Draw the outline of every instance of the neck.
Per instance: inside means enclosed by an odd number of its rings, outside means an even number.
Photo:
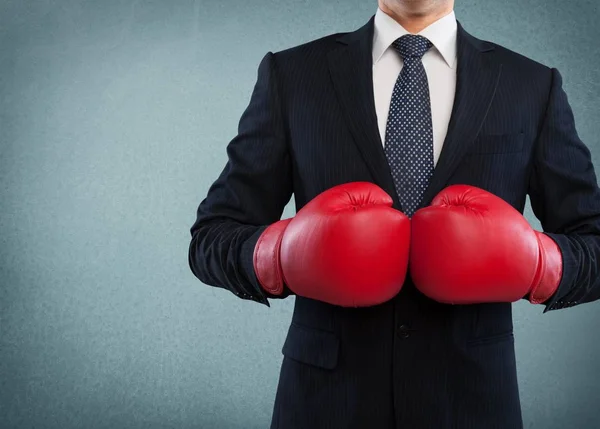
[[[378,0],[379,8],[385,13],[391,17],[410,33],[415,34],[419,32],[431,24],[449,13],[453,10],[454,0],[421,1]]]

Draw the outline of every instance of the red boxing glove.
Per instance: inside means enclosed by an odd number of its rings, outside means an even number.
[[[274,295],[282,294],[284,284],[297,295],[341,306],[352,307],[372,306],[389,300],[399,292],[404,282],[407,270],[410,238],[410,221],[402,212],[392,208],[393,199],[375,184],[364,182],[353,182],[334,187],[320,194],[303,207],[294,218],[279,221],[267,228],[260,237],[254,251],[254,268],[260,284],[265,290]]]
[[[439,302],[457,304],[500,302],[514,302],[527,296],[532,303],[542,303],[552,296],[560,283],[563,265],[561,252],[557,244],[548,236],[532,229],[524,217],[509,204],[500,198],[480,188],[464,185],[453,185],[440,192],[433,200],[430,206],[419,210],[411,217],[412,237],[410,260],[410,272],[416,287],[425,295]]]

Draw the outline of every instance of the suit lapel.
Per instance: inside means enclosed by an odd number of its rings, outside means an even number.
[[[399,208],[400,204],[378,130],[373,88],[372,61],[372,45],[374,25],[374,15],[367,24],[354,32],[342,35],[337,41],[343,46],[330,52],[328,56],[330,73],[337,96],[349,127],[360,152],[371,173],[375,183],[388,193],[394,200],[395,207]]]
[[[393,197],[395,207],[401,209],[378,130],[373,88],[372,61],[372,47],[374,24],[374,15],[364,26],[353,32],[344,34],[336,40],[341,46],[328,54],[329,67],[334,88],[351,132],[358,148],[373,177],[375,183]],[[500,76],[501,64],[497,62],[493,53],[493,45],[474,38],[458,22],[457,47],[457,80],[455,97],[447,134],[440,157],[422,201],[421,207],[428,205],[436,194],[443,189],[470,145],[477,135],[493,99]]]
[[[466,32],[458,22],[457,47],[457,78],[455,98],[447,133],[440,156],[432,177],[423,197],[420,207],[428,206],[438,192],[442,190],[479,132],[494,97],[501,73],[502,66],[493,54],[494,46],[475,38]]]

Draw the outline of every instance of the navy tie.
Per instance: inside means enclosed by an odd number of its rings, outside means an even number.
[[[399,38],[391,44],[403,59],[404,64],[394,86],[386,127],[385,152],[403,211],[410,218],[419,205],[433,173],[433,136],[429,90],[427,76],[421,60],[422,57],[433,44],[423,36],[409,34]]]

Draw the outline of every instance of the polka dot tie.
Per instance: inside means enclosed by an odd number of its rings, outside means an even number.
[[[385,143],[385,152],[403,211],[409,218],[415,212],[422,198],[433,172],[433,136],[429,90],[427,76],[421,60],[422,57],[433,44],[423,36],[409,34],[399,38],[391,44],[403,59],[404,65],[397,79],[393,90],[386,128]]]

